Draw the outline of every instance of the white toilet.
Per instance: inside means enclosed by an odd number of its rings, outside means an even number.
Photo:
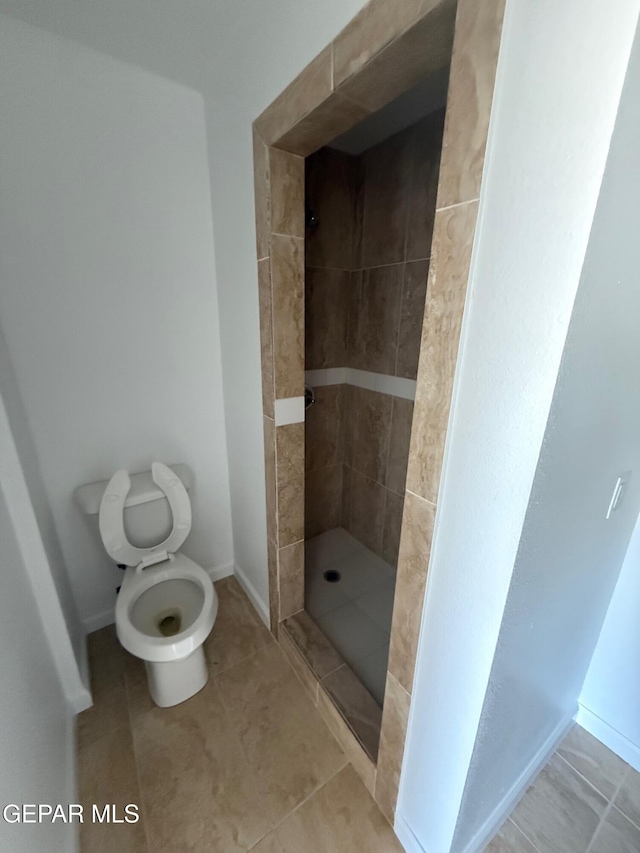
[[[126,470],[117,471],[108,483],[93,483],[76,490],[75,498],[86,513],[95,514],[97,493],[102,493],[98,510],[100,533],[107,553],[118,565],[127,567],[116,605],[116,627],[118,638],[125,649],[145,662],[150,694],[159,707],[169,707],[185,701],[204,687],[209,677],[202,645],[213,628],[218,608],[217,593],[207,573],[197,564],[179,552],[191,529],[191,507],[186,488],[177,472],[184,473],[186,480],[191,473],[186,466],[174,466],[174,470],[159,462],[153,462],[151,471],[130,476]],[[163,531],[161,540],[154,545],[153,532]],[[171,516],[170,533],[166,535],[169,509]],[[132,544],[129,537],[139,544]]]

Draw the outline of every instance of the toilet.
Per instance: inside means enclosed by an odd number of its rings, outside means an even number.
[[[144,660],[151,697],[158,707],[170,707],[183,702],[201,690],[208,681],[208,672],[202,645],[213,628],[219,602],[213,583],[203,568],[179,551],[191,531],[191,503],[180,473],[189,481],[191,473],[187,466],[169,466],[154,461],[151,470],[130,476],[126,470],[118,470],[107,483],[93,483],[76,490],[75,497],[86,513],[95,514],[97,494],[101,492],[98,513],[100,535],[107,553],[126,572],[116,602],[115,617],[117,636],[123,647],[133,655]],[[161,539],[154,542],[153,531],[162,531]]]

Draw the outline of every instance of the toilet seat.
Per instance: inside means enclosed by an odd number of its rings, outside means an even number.
[[[164,494],[169,504],[173,519],[173,529],[164,541],[148,548],[139,548],[129,543],[124,526],[124,504],[131,487],[130,476],[125,469],[117,471],[110,480],[101,500],[99,515],[99,527],[103,543],[108,554],[115,562],[142,570],[147,567],[166,560],[178,551],[190,533],[192,517],[190,501],[186,490],[180,478],[167,466],[159,462],[154,462],[151,468],[153,480]]]

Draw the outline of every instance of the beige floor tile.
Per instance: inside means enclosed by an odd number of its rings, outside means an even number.
[[[509,819],[505,823],[497,834],[485,850],[485,853],[538,853],[535,849],[513,822]]]
[[[250,656],[255,652],[273,642],[272,636],[260,619],[235,578],[229,577],[214,584],[219,598],[218,614],[212,631],[205,643],[204,648],[211,674],[216,675]]]
[[[268,833],[270,834],[264,837],[258,844],[251,848],[251,853],[282,853],[282,849],[274,833]]]
[[[142,812],[142,801],[138,784],[131,734],[127,728],[107,735],[90,743],[84,743],[79,751],[78,785],[80,802],[84,805],[85,820],[80,826],[80,840],[82,853],[106,853],[111,850],[120,853],[148,853],[144,825],[145,818]],[[101,812],[105,804],[115,804],[118,819],[124,818],[124,807],[129,804],[138,805],[142,820],[134,824],[94,823],[91,818],[94,803]]]
[[[627,766],[623,760],[579,726],[575,725],[557,750],[560,755],[590,782],[609,800],[616,791],[626,772]]]
[[[402,848],[389,825],[352,767],[349,764],[281,824],[276,831],[284,853],[367,853],[402,853]]]
[[[637,853],[640,849],[640,830],[613,806],[602,824],[590,849],[590,853]]]
[[[88,635],[87,641],[92,694],[95,702],[115,687],[122,686],[125,653],[117,638],[115,625],[110,625]]]
[[[239,734],[244,751],[273,826],[345,765],[346,759],[278,646],[270,645],[244,662],[224,672],[217,679],[226,706]]]
[[[201,692],[185,703],[168,709],[153,708],[131,715],[137,761],[146,812],[148,838],[152,853],[175,853],[179,850],[196,853],[244,853],[270,829],[250,770],[245,760],[239,741],[225,709],[216,682],[212,679]]]
[[[595,832],[607,804],[605,799],[586,782],[560,756],[554,755],[540,773],[512,814],[512,819],[539,850],[545,853],[583,853]]]
[[[634,768],[629,768],[620,790],[615,800],[615,806],[635,823],[640,826],[640,774]]]
[[[127,697],[123,681],[101,695],[94,695],[94,705],[79,715],[77,721],[77,740],[79,749],[83,749],[85,745],[93,742],[109,734],[115,734],[118,730],[123,728],[128,729],[129,721],[127,706]]]

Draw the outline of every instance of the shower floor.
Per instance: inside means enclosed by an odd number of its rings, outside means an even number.
[[[367,548],[342,528],[335,528],[305,541],[305,609],[379,704],[383,703],[396,576],[395,569]],[[331,582],[325,577],[332,572],[339,573],[339,580]]]

